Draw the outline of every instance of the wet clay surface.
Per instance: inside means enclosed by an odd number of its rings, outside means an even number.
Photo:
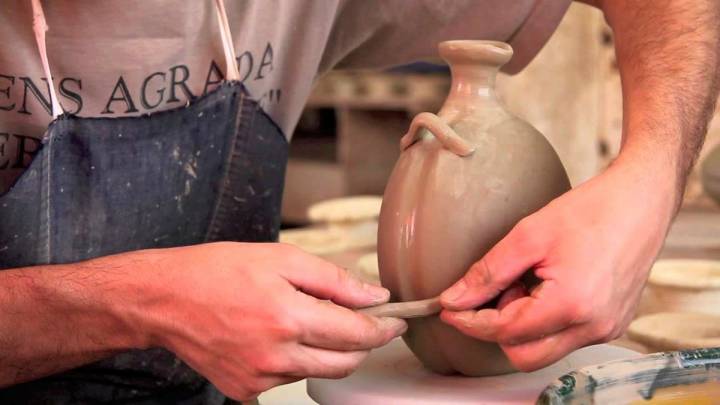
[[[529,125],[508,113],[494,95],[494,79],[499,67],[510,59],[512,51],[507,44],[487,41],[450,41],[440,45],[440,54],[451,66],[454,81],[451,93],[437,116],[425,113],[418,116],[403,140],[403,150],[387,185],[381,210],[378,237],[378,252],[381,281],[392,292],[392,301],[412,301],[436,297],[456,281],[522,218],[536,211],[570,188],[567,176],[554,150],[540,133]],[[409,329],[404,339],[416,356],[429,368],[443,374],[460,373],[473,376],[495,375],[513,371],[498,345],[473,339],[442,323],[437,316],[408,319]]]

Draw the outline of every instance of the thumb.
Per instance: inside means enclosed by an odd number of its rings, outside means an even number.
[[[445,308],[456,311],[472,309],[493,299],[517,280],[529,269],[543,259],[544,246],[538,236],[542,234],[527,225],[528,220],[522,220],[480,260],[471,266],[468,272],[457,282],[441,294],[441,303]]]
[[[282,276],[299,290],[318,299],[329,300],[340,305],[352,308],[360,308],[384,303],[389,300],[390,294],[387,289],[363,281],[354,276],[344,269],[327,261],[298,249],[292,255],[300,255],[289,260],[290,265],[285,267],[280,271]]]

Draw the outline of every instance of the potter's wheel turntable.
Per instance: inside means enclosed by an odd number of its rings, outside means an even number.
[[[499,376],[476,378],[457,376],[442,376],[425,369],[400,339],[396,339],[385,347],[375,350],[356,372],[350,376],[340,380],[308,379],[308,395],[322,405],[333,405],[338,404],[349,405],[382,404],[402,405],[443,404],[533,404],[543,389],[559,377],[572,370],[586,366],[639,355],[634,351],[609,345],[597,345],[578,350],[552,366],[532,373],[517,373]]]

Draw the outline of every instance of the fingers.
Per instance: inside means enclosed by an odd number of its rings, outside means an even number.
[[[293,365],[281,374],[277,374],[277,370],[274,365],[266,366],[266,370],[240,380],[236,379],[224,374],[214,379],[214,383],[219,387],[224,394],[236,400],[247,401],[255,398],[263,392],[278,385],[288,384],[309,377],[338,379],[350,375],[368,355],[370,351],[354,351],[342,352],[300,345],[296,345],[294,350],[284,353],[287,357],[284,362]],[[266,360],[265,364],[273,364]]]
[[[350,351],[342,352],[300,345],[298,350],[295,354],[295,359],[298,369],[288,375],[301,378],[311,377],[336,379],[345,377],[351,374],[368,355],[370,351]]]
[[[478,311],[471,310],[458,312],[446,311],[441,312],[441,319],[467,335],[483,340],[515,345],[539,339],[556,333],[569,327],[587,321],[580,316],[577,309],[580,303],[570,303],[566,302],[558,284],[552,280],[548,280],[535,289],[532,296],[525,296],[508,303],[501,309],[483,309]]]
[[[268,390],[277,386],[288,384],[301,380],[303,378],[291,376],[264,376],[245,380],[240,382],[231,378],[224,377],[215,381],[216,386],[220,389],[223,394],[234,400],[244,402],[250,402],[256,399],[259,395]]]
[[[458,311],[474,308],[492,299],[506,289],[526,271],[538,263],[543,257],[543,244],[539,242],[535,230],[528,226],[527,219],[517,224],[507,236],[499,242],[479,261],[473,264],[465,276],[444,292],[441,296],[441,302],[445,308]]]
[[[498,342],[514,366],[523,371],[532,371],[549,365],[559,360],[569,353],[585,345],[606,342],[618,336],[622,330],[622,325],[613,319],[598,319],[589,302],[570,298],[576,297],[579,293],[563,291],[556,280],[547,280],[534,289],[531,296],[524,296],[517,298],[521,294],[515,286],[504,293],[500,300],[499,309],[483,309],[479,311],[470,310],[454,312],[446,310],[441,313],[441,319],[465,334],[481,340]]]
[[[207,378],[225,395],[237,401],[249,401],[255,398],[263,392],[276,386],[292,383],[302,379],[296,376],[285,375],[284,373],[295,368],[295,364],[288,360],[286,348],[276,348],[271,355],[262,355],[250,360],[228,355],[216,358],[217,362],[209,366],[192,358],[186,357],[182,359],[195,370]],[[265,352],[261,348],[259,352]]]
[[[317,298],[329,300],[341,305],[353,308],[359,308],[383,303],[389,300],[390,294],[387,289],[364,282],[351,275],[345,270],[331,263],[306,253],[299,249],[288,245],[284,245],[286,259],[292,264],[281,270],[281,274],[293,285],[304,292]]]
[[[566,329],[556,334],[550,335],[537,340],[517,345],[501,345],[501,347],[514,367],[521,371],[527,372],[534,371],[552,364],[560,360],[570,353],[588,344],[586,332],[587,326],[577,326]]]
[[[300,342],[310,346],[333,350],[349,351],[366,350],[379,347],[384,345],[394,338],[403,334],[407,329],[406,321],[396,318],[377,318],[365,315],[334,304],[328,301],[322,301],[306,296],[295,315],[300,322],[302,331]]]
[[[501,340],[499,344],[514,367],[521,371],[527,372],[536,370],[554,363],[573,351],[588,344],[596,342],[587,332],[589,326],[586,324],[560,329],[557,333],[541,336],[535,339],[516,344],[511,344]],[[490,336],[482,333],[480,329],[473,329],[465,330],[458,328],[464,333],[485,340],[494,341]]]
[[[497,309],[501,310],[511,303],[515,301],[528,295],[526,288],[520,283],[516,282],[503,292],[499,300],[497,305]]]

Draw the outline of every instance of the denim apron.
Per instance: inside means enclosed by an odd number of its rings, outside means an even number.
[[[61,114],[49,125],[41,148],[28,168],[9,191],[0,197],[0,269],[37,265],[70,263],[126,251],[150,248],[163,248],[215,241],[267,242],[276,240],[280,223],[280,208],[288,145],[283,133],[250,97],[239,81],[230,81],[183,107],[139,117],[107,118],[84,118]],[[0,403],[47,404],[120,403],[169,403],[204,404],[223,403],[225,399],[212,385],[169,352],[159,349],[132,351],[74,370],[0,390]],[[222,2],[218,0],[218,14],[230,77],[237,70]],[[36,30],[40,50],[47,77],[51,77],[44,50],[44,30]]]

